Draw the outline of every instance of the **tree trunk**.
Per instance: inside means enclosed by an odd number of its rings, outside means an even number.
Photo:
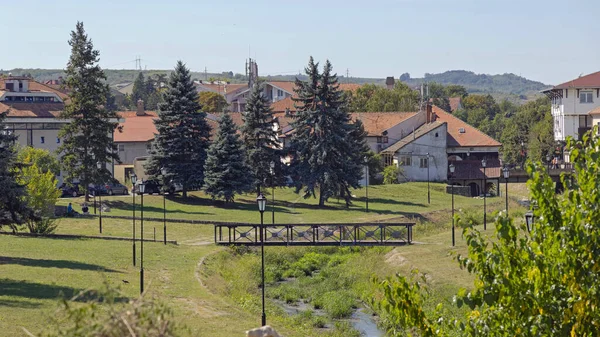
[[[324,205],[325,199],[324,201],[323,192],[321,189],[319,192],[319,207],[323,207]]]
[[[187,187],[185,184],[182,188],[182,194],[183,198],[187,198]]]

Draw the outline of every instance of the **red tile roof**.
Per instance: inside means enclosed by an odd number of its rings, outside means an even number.
[[[0,102],[0,112],[9,111],[8,116],[9,117],[28,118],[54,118],[58,117],[60,113],[64,108],[64,103],[31,103],[9,102]]]
[[[293,102],[292,97],[288,97],[286,98],[278,101],[271,104],[271,107],[274,112],[285,112],[287,108],[288,109],[293,112],[297,110],[294,105],[294,100]]]
[[[245,84],[219,84],[201,83],[199,85],[221,94],[225,94],[225,93],[229,94],[240,89],[247,89],[249,85]]]
[[[448,132],[447,139],[447,147],[498,147],[502,144],[472,126],[449,113],[434,105],[432,109],[437,116],[439,121],[446,122],[448,126],[447,127]],[[464,133],[460,133],[460,129],[464,129]]]
[[[594,73],[586,75],[558,85],[553,88],[554,89],[577,88],[596,88],[600,87],[600,71]]]
[[[451,97],[450,96],[449,101],[451,112],[454,112],[458,109],[461,104],[462,98],[460,97]]]
[[[269,84],[285,91],[293,95],[295,95],[294,89],[295,87],[295,82],[291,81],[271,81],[266,83]]]
[[[369,136],[381,136],[382,132],[396,125],[410,117],[414,116],[417,112],[362,112],[360,113],[351,113],[352,120],[360,119],[363,122],[365,130]]]
[[[600,106],[598,107],[597,107],[588,112],[588,114],[593,115],[599,115],[600,113]]]
[[[122,128],[122,132],[114,132],[114,142],[146,142],[152,140],[157,132],[154,121],[157,117],[157,113],[153,111],[146,111],[146,115],[142,116],[137,116],[135,111],[123,111],[118,113],[119,116],[125,120],[118,125]]]
[[[29,83],[29,91],[36,92],[36,91],[40,91],[51,92],[57,94],[63,101],[67,99],[68,99],[68,95],[63,92],[52,87],[38,82],[30,79],[28,79]],[[0,90],[4,90],[5,86],[5,80],[8,78],[0,78]]]

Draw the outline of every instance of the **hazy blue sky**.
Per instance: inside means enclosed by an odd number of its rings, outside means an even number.
[[[566,81],[579,75],[600,70],[600,44],[598,40],[597,19],[600,12],[600,0],[374,0],[370,1],[338,0],[265,1],[141,0],[54,0],[1,1],[3,41],[0,56],[0,68],[64,68],[70,51],[67,41],[78,20],[84,22],[86,30],[101,53],[101,65],[106,68],[134,68],[136,55],[141,55],[143,65],[150,69],[171,69],[180,58],[193,70],[244,72],[244,63],[249,54],[258,60],[259,74],[292,74],[303,68],[311,54],[320,61],[329,58],[340,76],[349,70],[350,76],[373,77],[398,76],[407,71],[414,77],[420,77],[426,72],[432,73],[460,69],[493,74],[510,72],[550,84]]]

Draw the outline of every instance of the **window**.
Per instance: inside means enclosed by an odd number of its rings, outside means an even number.
[[[436,138],[439,137],[438,133],[436,131],[435,136]]]
[[[118,151],[120,152],[124,152],[125,150],[124,144],[118,144]]]
[[[420,168],[428,168],[428,158],[424,157],[426,158],[420,158]]]
[[[411,157],[409,156],[403,156],[399,158],[399,166],[411,166]]]
[[[378,136],[377,139],[377,143],[380,144],[384,143],[388,143],[388,137],[386,136]]]
[[[580,115],[579,118],[579,128],[591,128],[593,125],[593,121],[591,117],[589,116],[584,115]]]
[[[580,93],[580,103],[593,103],[593,95],[592,91],[584,91]]]
[[[278,89],[277,92],[277,96],[284,96],[283,91]]]
[[[43,135],[40,140],[40,143],[43,144],[45,143],[45,138]]]
[[[29,102],[33,102],[34,98],[35,97],[28,96],[27,98],[26,96],[26,101]]]

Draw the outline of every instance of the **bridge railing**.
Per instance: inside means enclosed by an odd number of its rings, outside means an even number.
[[[412,240],[412,228],[416,223],[362,223],[360,224],[290,224],[268,225],[234,224],[218,224],[214,226],[215,243],[221,245],[239,245],[256,246],[261,244],[261,233],[265,246],[391,246],[411,244]]]

